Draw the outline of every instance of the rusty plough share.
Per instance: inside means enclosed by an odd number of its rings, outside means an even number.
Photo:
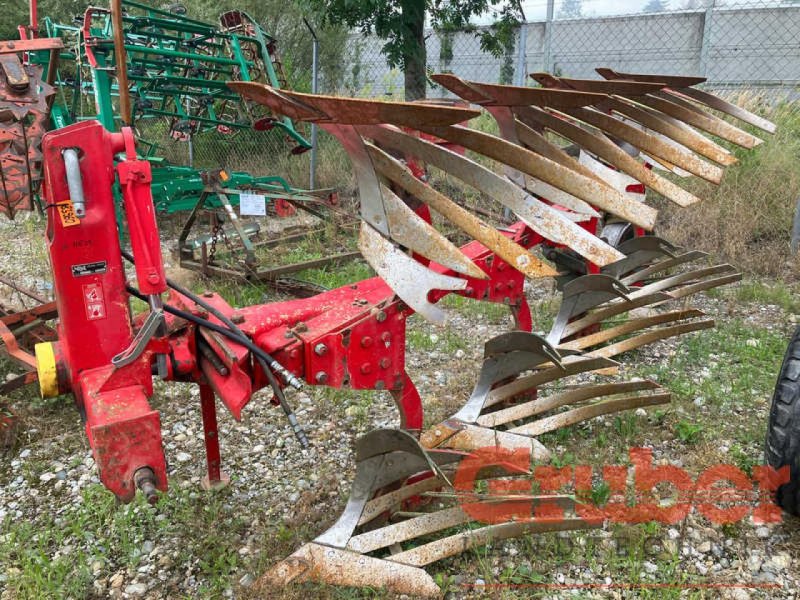
[[[25,64],[21,58],[22,53],[49,51],[50,73],[54,73],[59,50],[63,45],[60,40],[28,40],[0,42],[0,210],[12,219],[18,211],[32,210],[33,197],[41,180],[41,139],[45,132],[49,111],[49,104],[54,93],[51,81],[42,81],[42,68]]]
[[[724,142],[751,149],[762,141],[707,110],[712,109],[772,133],[775,125],[694,86],[703,78],[628,74],[598,68],[605,80],[575,80],[539,73],[531,75],[543,88],[525,88],[477,83],[443,73],[432,78],[463,99],[488,111],[499,124],[500,138],[463,125],[479,111],[424,103],[396,103],[300,94],[251,83],[230,83],[234,91],[296,120],[315,122],[338,138],[351,159],[359,187],[362,220],[359,250],[403,302],[436,324],[445,324],[447,314],[433,303],[445,289],[463,294],[469,283],[488,276],[405,202],[410,197],[434,210],[520,272],[531,278],[559,276],[559,270],[530,251],[535,245],[561,268],[563,300],[550,332],[544,337],[522,331],[503,335],[486,343],[484,363],[471,396],[454,416],[422,433],[418,441],[396,431],[377,431],[358,440],[356,477],[345,512],[330,529],[270,570],[261,582],[268,585],[311,580],[338,584],[386,587],[397,592],[434,595],[441,591],[420,567],[490,540],[527,533],[597,526],[570,513],[574,496],[516,496],[522,510],[504,522],[474,525],[451,481],[455,466],[486,446],[526,450],[539,463],[551,457],[536,436],[613,412],[669,402],[669,394],[652,381],[605,381],[542,393],[544,387],[584,373],[614,374],[617,355],[658,340],[714,326],[701,311],[687,307],[659,310],[671,302],[740,279],[740,274],[728,264],[686,269],[690,263],[706,259],[706,253],[680,249],[650,233],[657,224],[657,210],[644,203],[644,185],[683,208],[701,200],[675,182],[693,175],[716,184],[735,159]],[[399,156],[441,169],[514,213],[529,235],[525,238],[495,229],[430,184],[414,177]],[[420,134],[436,137],[489,159],[504,169],[503,175],[440,144],[428,142]],[[567,506],[567,515],[557,519],[518,518],[547,502]],[[567,148],[554,143],[548,132],[569,141]],[[623,317],[633,309],[644,309],[625,321]],[[411,252],[430,261],[427,265],[411,257]],[[478,504],[499,501],[492,497],[477,499]],[[402,544],[414,540],[417,547],[403,549]]]

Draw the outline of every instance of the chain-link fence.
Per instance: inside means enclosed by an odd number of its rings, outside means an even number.
[[[518,27],[512,40],[498,57],[483,51],[475,31],[426,32],[427,69],[431,72],[451,72],[468,80],[519,85],[534,85],[528,74],[539,70],[576,78],[598,78],[594,67],[607,66],[619,71],[706,76],[711,87],[745,87],[778,90],[783,96],[800,83],[800,1],[738,0],[685,0],[684,8],[670,8],[669,0],[622,0],[614,4],[608,0],[523,0],[528,22]],[[213,132],[197,136],[193,141],[192,163],[200,168],[222,166],[259,175],[281,175],[298,187],[308,187],[311,167],[310,152],[300,156],[289,155],[293,146],[278,129],[267,133],[242,131],[228,136]],[[403,72],[389,67],[381,49],[385,41],[354,33],[322,63],[317,74],[320,93],[379,98],[404,99]],[[345,194],[355,189],[349,162],[334,139],[319,132],[313,181],[317,187],[335,187]],[[311,61],[284,56],[285,61],[298,65],[289,72],[289,87],[310,92]],[[187,142],[161,142],[167,158],[188,165],[191,154]],[[449,92],[429,81],[427,97],[447,97]],[[308,126],[302,132],[310,139]]]
[[[507,45],[502,55],[494,56],[481,50],[479,40],[474,32],[427,33],[427,68],[432,72],[448,71],[466,79],[484,82],[529,85],[528,72],[543,71],[578,78],[597,78],[594,67],[607,66],[619,71],[703,75],[712,86],[795,86],[800,79],[800,3],[794,2],[711,0],[693,7],[670,10],[664,0],[641,0],[641,9],[628,14],[600,16],[619,9],[606,0],[553,0],[522,3],[530,8],[544,8],[546,17],[540,21],[531,21],[518,28],[513,43]],[[403,97],[403,74],[398,70],[389,68],[380,52],[383,41],[354,34],[349,41],[345,74],[337,88],[328,90],[367,97]],[[440,88],[429,88],[428,96],[442,96],[447,93]],[[631,2],[622,2],[621,8],[631,7]]]

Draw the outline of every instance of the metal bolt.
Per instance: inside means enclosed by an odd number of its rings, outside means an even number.
[[[473,296],[474,294],[475,293],[473,288],[471,287],[469,287],[465,289],[464,294],[466,296]]]
[[[365,375],[370,373],[372,371],[372,367],[370,363],[364,363],[360,368],[360,372]]]
[[[383,381],[382,380],[378,380],[375,384],[375,389],[377,390],[381,390],[385,389],[385,385]]]
[[[364,348],[367,348],[371,346],[373,342],[373,340],[370,336],[366,336],[361,339],[360,345]]]
[[[506,268],[506,264],[503,262],[499,262],[499,263],[497,266],[498,271],[504,271]]]
[[[505,287],[506,286],[502,283],[498,283],[495,287],[496,291],[500,291],[504,289]]]
[[[387,369],[390,365],[390,360],[387,358],[382,358],[379,362],[379,366],[383,369]]]
[[[315,380],[317,383],[324,384],[328,381],[328,375],[325,371],[320,371],[315,374]]]
[[[308,325],[301,321],[296,324],[295,329],[296,331],[301,333],[304,332],[308,331]]]
[[[377,309],[373,309],[373,311],[375,315],[375,317],[378,322],[382,322],[386,320],[387,315],[386,314],[383,310]]]
[[[381,339],[387,347],[390,345],[391,341],[391,334],[388,332],[383,332],[381,335]]]
[[[206,298],[212,298],[214,297],[214,293],[210,291],[207,291],[203,293],[203,296]]]
[[[231,321],[235,324],[239,324],[243,323],[245,319],[243,315],[242,314],[237,312],[238,313],[233,313],[231,316]]]
[[[296,359],[299,355],[299,353],[298,349],[294,348],[296,349],[292,349],[289,354],[290,358]]]
[[[323,356],[327,353],[328,349],[326,345],[323,343],[318,343],[314,348],[314,352],[319,356]]]

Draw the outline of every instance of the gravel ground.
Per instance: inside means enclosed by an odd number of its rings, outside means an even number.
[[[230,487],[218,495],[220,527],[236,521],[234,531],[220,532],[236,552],[222,586],[213,587],[201,556],[186,553],[188,535],[200,539],[205,533],[172,528],[167,535],[151,535],[160,529],[134,526],[139,519],[170,520],[171,511],[153,512],[140,502],[110,509],[124,514],[132,525],[129,539],[116,545],[104,543],[103,536],[67,536],[45,550],[51,560],[73,555],[87,558],[93,581],[82,597],[115,598],[250,597],[256,576],[280,556],[271,554],[276,546],[264,542],[282,531],[287,532],[277,548],[286,552],[323,529],[341,511],[353,471],[352,440],[373,428],[395,426],[398,417],[388,394],[346,395],[311,389],[293,393],[290,398],[312,444],[301,450],[279,412],[262,392],[249,404],[240,423],[221,410],[220,423],[224,470],[233,476]],[[49,523],[66,528],[99,482],[78,414],[67,399],[49,403],[31,402],[31,395],[17,394],[12,402],[25,424],[18,444],[0,461],[0,521],[4,526],[0,542],[7,541],[12,522]],[[711,584],[776,584],[775,588],[720,588],[692,591],[701,597],[750,598],[795,598],[800,576],[796,547],[798,527],[792,520],[764,527],[743,522],[734,535],[693,515],[681,524],[653,530],[645,559],[637,563],[638,580],[654,583],[668,562],[673,570],[703,577]],[[484,340],[509,329],[510,320],[503,316],[484,323],[475,316],[456,314],[448,332],[436,332],[414,318],[409,329],[425,342],[426,350],[408,350],[408,368],[426,403],[429,421],[445,416],[466,399],[478,369]],[[204,456],[197,387],[157,383],[153,407],[160,411],[172,493],[188,506],[200,510],[204,502],[199,486]],[[538,541],[510,541],[494,546],[478,567],[473,555],[443,562],[440,570],[454,577],[453,596],[483,596],[481,585],[492,575],[499,577],[510,568],[537,565],[528,553]],[[0,223],[0,253],[15,259],[3,261],[3,273],[28,287],[48,291],[46,260],[35,222]],[[546,593],[553,598],[566,597],[570,586],[582,597],[663,597],[658,589],[637,592],[601,586],[628,582],[630,574],[612,564],[556,563],[544,581],[564,585],[564,591]],[[744,305],[727,297],[704,297],[692,302],[720,321],[739,319],[753,327],[784,333],[794,316],[775,305]],[[687,455],[685,445],[651,438],[656,460],[688,467],[703,464],[710,449],[724,456],[728,449],[725,436],[713,436]],[[626,555],[626,528],[616,527],[587,534],[566,534],[562,537],[579,550],[590,542],[607,556]],[[685,342],[680,339],[653,344],[636,355],[638,362],[655,365],[677,352]],[[32,597],[4,587],[18,575],[21,565],[13,562],[0,567],[0,598]],[[765,421],[766,408],[764,401],[748,406],[742,414],[724,416]],[[532,302],[538,303],[554,294],[550,284],[540,283],[527,289]],[[559,441],[556,452],[571,450],[571,440]],[[644,433],[646,440],[659,429],[655,425]],[[599,428],[612,425],[608,418],[595,424]],[[191,529],[191,518],[181,526]]]

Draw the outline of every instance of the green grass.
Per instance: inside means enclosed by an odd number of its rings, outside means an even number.
[[[68,505],[62,515],[44,511],[33,520],[6,520],[2,525],[3,535],[0,539],[0,564],[4,565],[7,578],[5,586],[15,597],[36,599],[92,596],[92,563],[102,563],[98,577],[108,577],[119,570],[136,569],[143,559],[142,546],[149,539],[158,549],[159,539],[179,536],[184,541],[175,562],[190,565],[196,560],[201,583],[199,597],[218,597],[231,583],[231,576],[241,567],[242,559],[238,553],[246,523],[245,516],[237,513],[229,492],[206,494],[175,489],[160,497],[157,509],[149,507],[140,496],[130,505],[122,506],[99,484],[86,489],[77,502]]]
[[[735,290],[735,296],[738,301],[744,303],[756,303],[762,305],[775,305],[790,313],[800,312],[800,294],[798,289],[781,281],[767,283],[756,280],[742,282]]]

